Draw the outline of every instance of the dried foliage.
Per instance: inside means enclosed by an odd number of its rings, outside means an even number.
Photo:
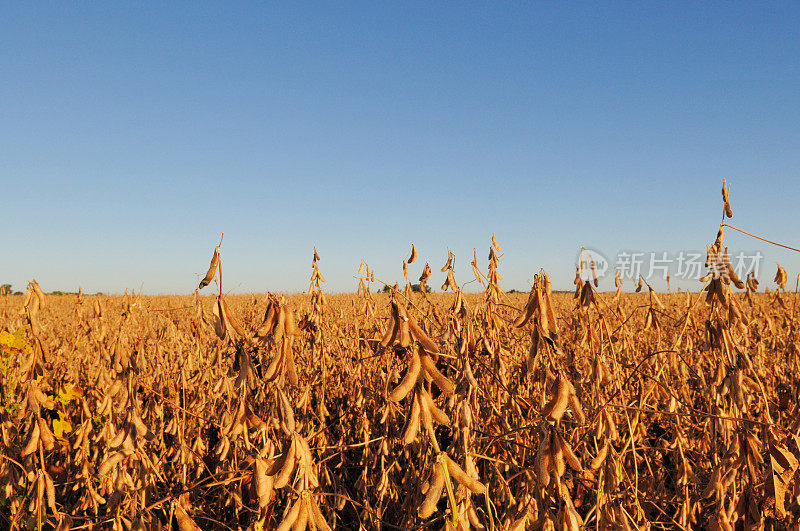
[[[636,294],[622,294],[619,276],[614,294],[597,292],[595,260],[583,250],[576,274],[574,295],[553,293],[548,272],[538,271],[529,295],[505,294],[500,288],[501,247],[492,235],[486,274],[479,269],[476,251],[470,273],[486,288],[482,294],[465,294],[457,281],[454,254],[448,253],[443,294],[426,294],[424,286],[432,274],[427,262],[421,270],[422,291],[373,292],[376,274],[360,262],[357,294],[325,296],[315,248],[308,294],[256,297],[223,295],[219,245],[202,286],[218,281],[219,294],[163,297],[47,296],[33,280],[24,296],[2,295],[1,364],[0,527],[34,529],[418,529],[426,526],[449,529],[795,529],[800,517],[800,340],[794,319],[795,296],[787,293],[759,294],[754,276],[742,282],[731,273],[721,226],[707,260],[709,271],[702,293],[659,294],[640,277]],[[406,285],[418,251],[413,245],[402,265]],[[781,267],[776,280],[784,292],[787,275]]]

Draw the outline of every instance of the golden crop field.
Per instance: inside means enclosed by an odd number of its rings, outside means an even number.
[[[591,279],[591,256],[577,270],[575,293],[553,293],[547,273],[540,270],[529,294],[504,294],[499,287],[502,252],[496,240],[491,242],[488,274],[473,270],[486,292],[463,294],[448,258],[446,293],[429,294],[395,286],[388,294],[375,292],[382,284],[363,262],[359,268],[357,294],[326,295],[315,250],[309,294],[221,295],[203,295],[220,281],[222,262],[218,245],[206,278],[194,296],[44,295],[34,280],[26,294],[1,297],[2,443],[0,450],[0,521],[3,528],[36,529],[459,529],[521,530],[526,529],[797,529],[800,518],[800,432],[796,295],[786,291],[787,273],[779,267],[773,293],[757,293],[758,281],[714,272],[715,256],[729,269],[722,226],[709,252],[710,273],[695,293],[657,294],[640,278],[637,293],[600,293]],[[424,287],[431,273],[427,263],[420,281]],[[413,248],[402,267],[416,261]]]

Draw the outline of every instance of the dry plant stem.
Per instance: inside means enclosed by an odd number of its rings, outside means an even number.
[[[795,248],[782,244],[757,236],[753,234],[731,225],[726,223],[722,223],[721,226],[727,227],[762,241],[781,247],[798,252],[800,252],[800,249]]]

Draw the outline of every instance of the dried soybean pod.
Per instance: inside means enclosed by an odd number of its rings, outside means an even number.
[[[286,312],[285,306],[282,303],[279,307],[278,313],[277,322],[275,327],[273,336],[276,343],[282,341],[285,334]]]
[[[285,309],[285,332],[287,336],[295,336],[300,334],[297,329],[293,311],[287,306]]]
[[[399,342],[400,346],[404,348],[408,347],[411,343],[411,336],[409,330],[409,320],[407,316],[406,318],[401,320],[400,325]]]
[[[30,303],[33,292],[29,284],[26,290],[23,301],[22,308],[23,310],[28,307],[29,303]]]
[[[275,323],[277,319],[277,314],[275,309],[276,305],[273,301],[269,301],[268,307],[266,311],[264,320],[262,324],[258,330],[256,334],[259,337],[266,337],[273,330]]]
[[[215,247],[211,262],[206,275],[199,285],[199,290],[210,284],[210,282],[214,279],[216,272],[218,266],[220,261],[220,251],[219,246]]]
[[[609,441],[606,439],[604,444],[599,451],[596,457],[591,461],[590,466],[591,469],[596,470],[600,468],[606,457],[608,453]]]
[[[540,298],[544,299],[545,305],[544,303],[546,314],[548,319],[549,327],[551,334],[552,339],[554,334],[557,338],[558,332],[558,323],[554,311],[550,297],[549,289],[544,292],[540,294]],[[549,278],[546,283],[549,287]]]
[[[266,381],[269,381],[278,375],[278,368],[279,368],[284,358],[283,349],[279,349],[277,353],[276,353],[268,366],[264,371],[263,376]]]
[[[556,384],[556,391],[552,399],[546,404],[542,414],[543,417],[548,417],[552,420],[559,421],[563,415],[567,408],[570,396],[570,389],[571,385],[563,375],[559,374]]]
[[[514,326],[518,328],[524,326],[530,319],[533,315],[537,306],[537,300],[539,296],[538,291],[535,287],[532,288],[525,306],[520,314],[514,322]]]
[[[421,362],[419,354],[417,353],[415,348],[412,354],[408,370],[399,384],[389,395],[390,400],[397,402],[403,399],[412,390],[418,379],[421,369]]]
[[[289,531],[293,527],[299,516],[303,503],[301,498],[298,498],[296,502],[291,507],[275,531]]]
[[[570,383],[570,392],[569,399],[570,407],[575,415],[578,423],[583,424],[586,422],[585,416],[580,402],[575,392],[574,388]]]
[[[292,406],[291,405],[288,398],[285,393],[281,388],[278,388],[278,397],[282,420],[285,425],[289,435],[295,432],[295,419]]]
[[[111,472],[112,469],[125,457],[123,452],[117,451],[107,456],[103,461],[98,469],[98,473],[100,476],[104,476]]]
[[[560,433],[556,432],[556,436],[558,443],[565,458],[570,467],[579,472],[583,470],[583,468],[578,458],[575,454],[570,446],[563,438]]]
[[[460,466],[448,456],[446,454],[446,461],[448,472],[454,479],[474,493],[478,494],[482,494],[486,492],[486,486],[477,480],[468,476]]]
[[[426,262],[425,267],[424,265],[423,271],[419,279],[420,282],[423,286],[431,276],[431,270],[429,266],[429,263]],[[424,294],[424,289],[422,291]]]
[[[425,372],[429,375],[444,394],[450,394],[454,391],[455,387],[452,381],[445,377],[436,367],[434,362],[430,356],[426,354],[421,354],[420,359]]]
[[[283,341],[285,350],[286,351],[284,355],[286,367],[286,374],[287,378],[292,385],[297,386],[299,381],[295,366],[293,349],[292,348],[292,341],[285,337]]]
[[[45,309],[45,296],[43,292],[40,287],[39,283],[34,279],[32,283],[34,292],[37,298],[41,309]]]
[[[54,448],[55,442],[55,436],[50,430],[46,422],[43,418],[39,417],[38,420],[40,436],[41,441],[45,450],[50,451]]]
[[[652,309],[649,309],[646,314],[645,324],[644,325],[643,329],[646,330],[650,329],[652,324],[652,318],[653,316]]]
[[[494,233],[492,235],[492,244],[496,250],[497,252],[502,254],[503,251],[502,250],[498,243]]]
[[[410,256],[407,261],[408,264],[414,263],[416,261],[417,257],[417,252],[414,244],[412,243],[411,251],[410,252]]]
[[[548,487],[550,480],[550,476],[549,472],[551,465],[551,449],[549,445],[550,438],[545,433],[541,438],[536,456],[535,465],[539,484],[543,487]]]
[[[284,488],[288,483],[294,470],[297,459],[297,441],[293,438],[288,450],[288,454],[282,468],[278,472],[275,477],[274,485],[276,489]]]
[[[649,288],[650,293],[649,293],[652,298],[656,303],[659,308],[664,309],[666,308],[659,298],[656,293],[652,288]]]
[[[306,497],[307,493],[303,492],[300,497],[299,502],[301,505],[300,511],[296,520],[292,528],[295,531],[305,531],[309,518],[309,509],[307,499]]]
[[[191,519],[186,511],[183,507],[180,502],[174,502],[174,508],[175,506],[174,514],[178,524],[179,531],[200,531],[200,529],[195,522]]]
[[[477,258],[476,249],[474,249],[474,259],[471,263],[472,270],[474,275],[476,279],[481,285],[486,285],[479,270],[477,264]]]
[[[426,351],[432,354],[438,354],[439,350],[437,346],[433,342],[416,323],[413,318],[409,317],[408,320],[408,324],[411,332],[414,337],[422,346]]]
[[[453,260],[453,256],[452,252],[448,251],[448,258],[444,266],[441,268],[441,272],[443,272],[443,273],[449,269],[450,269]]]
[[[245,338],[246,336],[244,329],[240,326],[236,320],[230,313],[227,303],[224,299],[221,299],[224,312],[225,318],[228,323],[240,338]]]
[[[285,467],[290,455],[294,453],[293,444],[293,440],[287,449],[281,454],[273,459],[269,465],[266,472],[267,476],[274,476],[278,473]]]
[[[255,471],[254,476],[256,489],[256,493],[259,499],[259,508],[265,508],[268,504],[271,498],[272,490],[273,478],[266,474],[267,470],[266,461],[260,457],[255,460]]]
[[[325,531],[331,531],[331,529],[324,517],[317,503],[313,501],[309,501],[310,509],[310,518],[312,523],[318,530]]]
[[[426,519],[430,517],[436,509],[438,501],[441,497],[445,482],[444,473],[441,466],[438,462],[433,462],[433,474],[424,501],[418,510],[418,514],[421,518]]]
[[[429,393],[424,388],[420,388],[420,394],[423,402],[423,406],[431,413],[433,419],[441,424],[448,425],[450,424],[450,419],[442,410],[437,407]]]
[[[725,215],[728,219],[733,217],[733,213],[730,205],[729,194],[730,185],[726,185],[726,181],[727,180],[723,179],[722,193],[724,204]]]
[[[39,442],[40,438],[40,431],[39,424],[36,419],[34,419],[31,426],[30,431],[30,435],[28,441],[25,446],[21,451],[21,455],[23,458],[35,452],[38,447]]]
[[[59,522],[56,528],[56,531],[70,531],[72,527],[73,523],[72,519],[69,515],[65,514],[58,514]],[[140,530],[135,530],[138,531]]]
[[[395,316],[393,311],[390,316],[390,320],[386,331],[380,342],[381,347],[386,347],[390,344],[393,343],[394,339],[398,334],[398,329],[399,325],[398,321]]]
[[[451,289],[455,290],[457,288],[457,284],[454,277],[452,269],[448,269],[447,276],[447,282]]]
[[[410,444],[416,439],[419,429],[421,413],[420,409],[421,409],[419,397],[417,392],[414,392],[412,396],[412,401],[408,418],[406,424],[406,428],[404,431],[403,440],[404,444]]]
[[[216,302],[212,311],[215,318],[214,321],[214,327],[216,335],[223,341],[227,338],[227,324],[225,318],[224,312],[221,305],[219,297]]]
[[[58,513],[55,500],[55,492],[54,483],[50,475],[46,472],[44,472],[45,489],[46,493],[47,504],[50,509],[54,515],[57,515]]]

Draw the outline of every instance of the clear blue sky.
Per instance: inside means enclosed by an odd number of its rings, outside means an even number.
[[[733,224],[798,247],[797,214],[800,196],[800,3],[568,2],[340,2],[322,3],[4,2],[0,7],[0,183],[3,192],[0,279],[20,289],[34,276],[45,289],[117,292],[142,286],[147,293],[189,293],[207,264],[222,229],[225,291],[306,290],[313,245],[318,249],[329,292],[355,290],[354,274],[362,258],[387,281],[401,279],[401,262],[413,241],[421,258],[410,270],[416,278],[427,259],[435,272],[431,283],[438,289],[448,248],[457,254],[457,280],[466,282],[474,246],[483,270],[493,231],[506,252],[501,261],[502,287],[527,289],[533,272],[547,267],[557,287],[570,288],[579,246],[599,249],[613,261],[618,252],[702,250],[713,240],[720,215],[721,178],[732,182]],[[771,284],[777,260],[788,268],[791,280],[800,270],[799,256],[729,232],[730,249],[763,252],[762,286]]]

